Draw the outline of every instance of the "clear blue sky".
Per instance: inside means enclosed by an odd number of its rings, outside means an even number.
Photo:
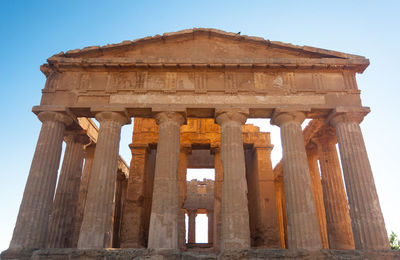
[[[398,48],[400,40],[400,1],[205,1],[72,1],[34,1],[2,0],[0,6],[0,102],[2,114],[0,142],[0,251],[8,247],[40,128],[40,123],[31,111],[31,107],[39,104],[45,78],[38,68],[50,56],[61,51],[93,45],[101,45],[195,27],[210,27],[294,44],[312,46],[366,56],[372,63],[363,74],[358,76],[359,87],[362,91],[363,105],[371,107],[372,111],[362,123],[362,127],[388,231],[393,230],[400,234],[399,184],[400,175],[397,163],[400,144],[398,136],[399,122],[399,95],[398,64],[400,57]],[[121,152],[126,160],[130,160],[128,145],[130,140],[131,127],[124,127],[121,145]]]

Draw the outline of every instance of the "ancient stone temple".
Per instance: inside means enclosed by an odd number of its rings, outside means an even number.
[[[298,46],[211,29],[191,29],[100,47],[89,47],[54,55],[40,68],[47,78],[40,104],[32,108],[42,125],[10,246],[0,257],[4,259],[192,259],[200,257],[211,259],[346,258],[396,259],[400,254],[389,250],[388,238],[365,145],[359,124],[370,110],[362,105],[355,75],[364,72],[370,61],[361,56],[304,46]],[[273,148],[269,134],[245,123],[248,118],[263,118],[280,127],[283,157],[273,170],[270,155]],[[131,145],[132,159],[129,166],[119,157],[121,127],[133,121],[134,127]],[[200,244],[195,241],[195,214],[208,214],[208,243]],[[188,168],[215,168],[215,180],[186,181]],[[301,126],[305,119],[312,119],[303,131]],[[185,216],[188,216],[188,239],[186,239]],[[60,168],[63,140],[66,146]],[[91,118],[98,120],[98,128]]]

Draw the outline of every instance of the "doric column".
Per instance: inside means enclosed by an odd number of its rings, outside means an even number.
[[[92,142],[92,144],[85,147],[84,155],[85,159],[84,166],[81,179],[79,190],[78,201],[76,212],[75,226],[74,235],[74,239],[72,247],[77,247],[80,231],[83,219],[84,211],[86,202],[88,187],[89,185],[90,175],[93,163],[95,150],[95,146]]]
[[[245,112],[233,109],[228,111],[217,111],[216,121],[221,127],[221,158],[224,175],[222,185],[221,215],[222,217],[221,249],[237,249],[250,247],[250,236],[249,217],[247,193],[247,188],[245,168],[245,162],[242,138],[242,132],[241,127],[245,122],[247,117]]]
[[[301,127],[301,123],[305,120],[305,115],[301,112],[278,112],[276,111],[272,120],[272,123],[280,126],[283,155],[283,176],[285,197],[287,221],[288,249],[295,249],[299,248],[308,249],[318,249],[322,247],[320,237],[316,212],[314,201],[313,194],[306,153],[304,145],[304,139]]]
[[[191,150],[189,146],[183,146],[180,150],[180,154],[178,170],[179,195],[179,215],[178,224],[179,236],[178,240],[180,249],[186,249],[186,241],[185,236],[186,238],[185,219],[185,210],[183,207],[185,201],[187,190],[187,156],[190,151]]]
[[[34,155],[20,208],[13,235],[10,245],[10,249],[33,248],[44,248],[45,246],[48,227],[48,221],[52,206],[55,187],[57,179],[57,173],[60,161],[64,131],[66,125],[72,124],[72,119],[60,113],[54,112],[42,112],[37,116],[42,123],[41,130]]]
[[[188,242],[189,244],[193,244],[196,243],[196,222],[197,210],[188,210]]]
[[[119,146],[121,127],[130,121],[124,115],[114,112],[101,112],[96,114],[96,118],[100,123],[99,133],[94,158],[87,196],[86,204],[78,244],[78,248],[106,248],[111,246],[112,238],[112,221],[114,206],[114,193],[118,164]]]
[[[215,179],[214,188],[214,224],[213,247],[215,251],[219,251],[221,244],[221,229],[222,224],[221,213],[221,204],[222,188],[223,174],[223,170],[221,160],[220,147],[215,145],[212,149],[214,156]]]
[[[354,113],[335,113],[329,122],[335,127],[339,146],[344,178],[346,187],[350,210],[350,214],[355,245],[355,249],[390,249],[384,221],[380,206],[371,168],[368,157],[363,138],[359,124],[363,118],[363,114],[358,112]]]
[[[143,226],[145,210],[143,200],[145,193],[145,184],[146,166],[148,158],[148,153],[149,149],[147,143],[141,144],[134,143],[130,145],[132,156],[129,176],[127,190],[125,205],[123,210],[121,234],[121,248],[139,248],[144,247],[144,237]]]
[[[320,172],[318,164],[318,155],[317,148],[316,144],[311,142],[307,144],[306,150],[310,174],[315,205],[318,221],[320,233],[321,238],[322,248],[327,249],[329,248],[329,244],[328,239],[326,218],[324,202]]]
[[[159,135],[157,149],[155,174],[154,179],[152,204],[150,222],[148,246],[150,248],[158,249],[163,248],[174,249],[178,249],[178,218],[179,212],[178,208],[179,200],[179,191],[177,177],[179,160],[180,146],[180,126],[184,123],[185,119],[181,114],[173,112],[161,112],[155,115],[156,122],[159,126]]]
[[[214,228],[214,211],[210,209],[208,211],[207,209],[208,225],[208,244],[213,244]]]
[[[348,204],[346,196],[342,174],[336,148],[336,138],[334,130],[329,127],[325,127],[316,134],[312,140],[317,144],[318,150],[318,154],[320,161],[322,187],[324,196],[323,196],[326,214],[328,236],[330,249],[338,249],[349,250],[354,249],[354,241],[351,227],[351,223]]]
[[[78,201],[78,194],[81,180],[84,155],[84,145],[88,144],[90,140],[87,135],[79,134],[69,134],[64,139],[66,143],[66,147],[56,193],[49,222],[49,227],[47,241],[47,247],[52,248],[71,248],[73,245],[74,232],[76,216],[76,212]]]

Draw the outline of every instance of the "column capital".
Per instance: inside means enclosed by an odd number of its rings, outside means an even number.
[[[306,145],[305,149],[306,147],[306,151],[307,155],[316,155],[317,153],[317,144],[315,142],[311,141]]]
[[[62,123],[66,125],[66,126],[72,124],[73,120],[71,117],[61,113],[60,112],[44,111],[45,112],[40,112],[38,115],[38,119],[43,123],[47,121],[57,121]]]
[[[331,126],[324,126],[312,137],[312,141],[318,145],[325,144],[336,144],[337,142],[336,133],[335,129]]]
[[[82,145],[86,145],[90,143],[91,140],[90,139],[86,134],[74,133],[68,133],[68,134],[64,136],[64,141],[67,142],[72,142],[81,143]]]
[[[271,123],[273,125],[281,126],[286,123],[291,122],[296,122],[300,124],[306,119],[304,118],[306,118],[304,113],[300,111],[283,111],[275,110],[272,116]]]
[[[185,119],[183,115],[177,112],[173,112],[168,111],[164,112],[155,113],[154,118],[156,121],[157,125],[160,125],[164,123],[174,123],[179,125],[180,126],[184,124],[185,123]]]
[[[131,120],[126,115],[119,112],[111,112],[107,111],[105,112],[100,112],[95,115],[96,120],[98,120],[101,124],[101,122],[110,121],[118,122],[122,125],[129,124]]]
[[[228,122],[236,122],[242,125],[246,122],[249,113],[249,109],[220,109],[222,110],[217,109],[215,113],[215,121],[220,125],[222,125]]]
[[[352,109],[338,108],[334,109],[328,116],[326,120],[326,123],[336,127],[337,124],[342,123],[361,123],[364,117],[370,112],[370,108],[366,107],[362,107],[360,108]]]

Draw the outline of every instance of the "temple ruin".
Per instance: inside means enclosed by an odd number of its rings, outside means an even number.
[[[365,257],[394,259],[400,255],[391,251],[367,153],[359,124],[371,109],[362,105],[355,75],[364,71],[370,63],[365,57],[311,47],[288,44],[211,29],[196,28],[111,45],[88,47],[54,55],[40,68],[47,78],[40,104],[32,108],[42,125],[10,246],[2,255],[2,259],[142,259],[191,259],[201,254],[213,259],[310,258]],[[263,118],[280,127],[283,156],[281,162],[272,168],[270,133],[260,131],[258,127],[245,123],[248,118]],[[121,126],[132,123],[132,117],[134,122],[131,148],[132,158],[129,167],[119,156]],[[194,217],[201,213],[208,216],[208,243],[201,245],[195,242]],[[187,168],[215,168],[215,180],[187,181]],[[63,140],[66,144],[62,165],[59,171]],[[186,242],[185,214],[189,218],[188,238]],[[303,131],[301,125],[306,118],[311,120]],[[100,123],[98,128],[91,118],[95,118]]]

